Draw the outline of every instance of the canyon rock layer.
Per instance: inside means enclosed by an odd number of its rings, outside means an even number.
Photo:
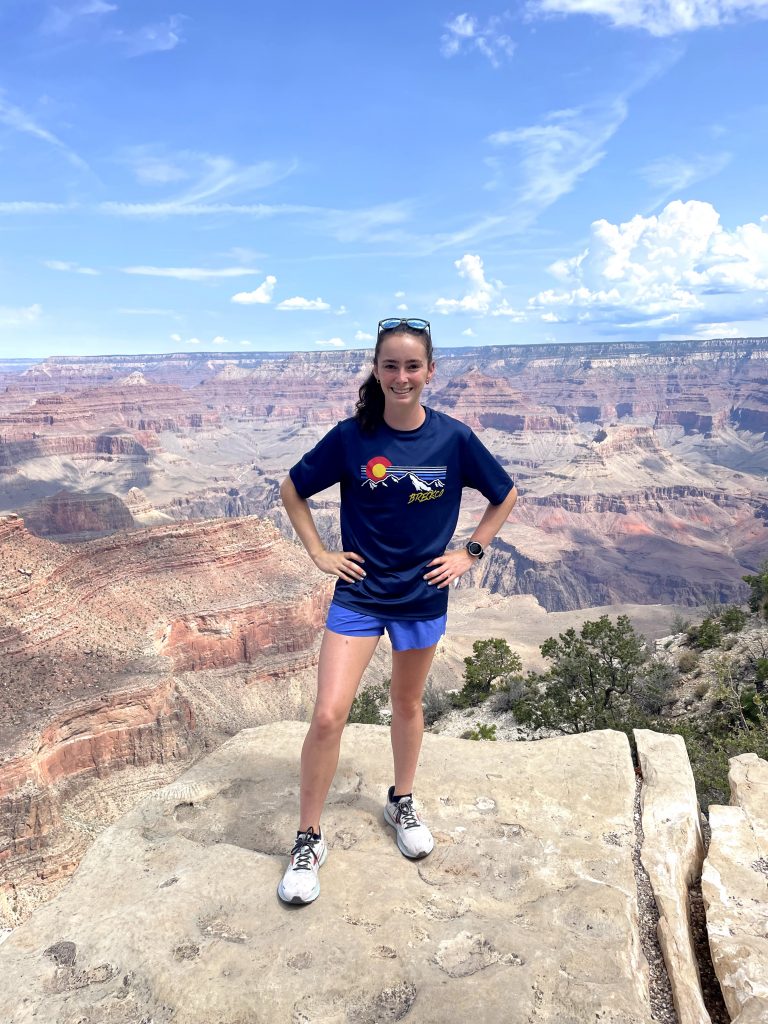
[[[92,838],[83,809],[73,810],[86,783],[107,778],[119,769],[164,766],[176,773],[209,744],[243,725],[303,714],[310,696],[309,669],[315,664],[318,636],[330,594],[325,577],[293,557],[294,549],[267,523],[251,518],[165,525],[67,546],[31,535],[18,516],[0,518],[0,861],[6,920],[18,920],[35,900],[35,888],[69,873]],[[156,771],[148,770],[145,778],[125,776],[139,790],[159,784]]]
[[[503,595],[533,595],[546,610],[565,610],[620,602],[696,604],[744,599],[743,573],[755,570],[768,545],[768,339],[558,346],[512,346],[438,351],[438,371],[427,400],[434,406],[469,423],[515,475],[522,496],[512,523],[504,529],[494,556],[472,582]],[[139,526],[176,519],[255,515],[270,518],[288,535],[277,488],[288,467],[338,419],[352,413],[358,387],[369,370],[370,352],[208,353],[47,359],[36,364],[4,362],[0,381],[0,507],[23,514],[35,532],[66,540],[124,528],[126,511]],[[84,503],[93,495],[112,495],[121,505],[84,517]],[[468,495],[460,531],[470,532],[482,505]],[[335,509],[334,491],[317,497],[320,508]],[[77,492],[68,509],[63,492]]]

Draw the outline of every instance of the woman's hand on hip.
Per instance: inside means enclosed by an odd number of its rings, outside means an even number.
[[[428,565],[433,567],[423,578],[431,585],[436,584],[440,590],[458,579],[471,568],[478,561],[470,555],[464,547],[457,550],[449,551],[431,561]]]
[[[335,552],[324,551],[312,556],[315,564],[322,572],[335,576],[347,582],[356,582],[364,578],[366,574],[360,563],[364,563],[364,559],[355,552]]]

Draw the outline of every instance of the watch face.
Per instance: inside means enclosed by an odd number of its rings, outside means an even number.
[[[483,552],[483,548],[479,543],[474,541],[470,541],[467,545],[467,549],[472,556],[476,557],[480,556]]]

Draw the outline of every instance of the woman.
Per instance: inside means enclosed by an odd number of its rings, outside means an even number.
[[[423,735],[422,694],[438,641],[445,631],[448,587],[478,561],[514,506],[517,494],[512,479],[465,424],[421,405],[421,394],[435,372],[430,326],[426,320],[393,318],[379,322],[372,372],[360,389],[355,416],[336,425],[289,473],[281,488],[281,497],[296,532],[318,569],[338,578],[319,655],[317,700],[301,754],[300,829],[277,894],[287,903],[311,903],[319,894],[318,870],[328,854],[319,819],[337,766],[341,736],[358,685],[385,628],[392,640],[391,721],[394,779],[385,803],[384,820],[395,829],[400,851],[413,860],[430,854],[434,840],[412,805],[412,788]],[[341,552],[324,549],[305,499],[337,482],[341,484]],[[461,492],[466,485],[481,490],[489,503],[468,544],[446,552],[458,520]]]

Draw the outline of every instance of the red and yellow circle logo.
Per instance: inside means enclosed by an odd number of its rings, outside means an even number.
[[[383,456],[376,456],[369,460],[366,466],[366,474],[369,479],[375,482],[382,480],[385,476],[387,470],[392,464],[390,460]]]

